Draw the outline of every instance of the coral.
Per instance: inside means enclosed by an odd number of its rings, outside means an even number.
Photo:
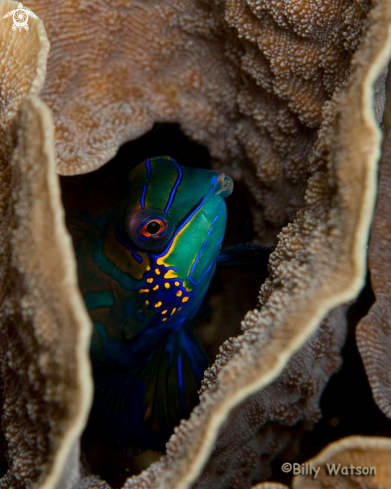
[[[255,487],[254,485],[252,489],[289,489],[288,486],[286,486],[283,484],[271,482],[266,482],[258,484]]]
[[[0,142],[1,190],[0,223],[1,230],[0,259],[1,374],[3,381],[3,409],[2,424],[7,442],[7,456],[10,469],[1,481],[3,487],[18,487],[41,483],[52,484],[59,478],[86,418],[92,389],[87,358],[89,321],[78,292],[70,239],[65,230],[55,167],[52,124],[49,110],[35,97],[44,82],[49,45],[42,21],[31,22],[30,34],[25,43],[17,42],[17,37],[12,35],[12,22],[1,30],[1,52],[5,53],[1,65],[2,86],[8,96],[3,96],[0,111]],[[15,8],[15,3],[6,1],[0,4],[0,16]],[[84,331],[73,329],[81,319],[85,325]],[[78,447],[72,450],[78,468]]]
[[[45,79],[47,57],[49,49],[49,43],[42,22],[38,20],[31,28],[29,37],[22,43],[18,41],[16,36],[12,36],[12,17],[8,22],[3,20],[0,38],[2,56],[0,68],[0,81],[3,95],[0,100],[0,128],[1,143],[0,148],[2,160],[2,170],[6,167],[5,160],[9,158],[12,146],[7,129],[16,113],[23,97],[27,94],[37,94],[41,89]],[[15,2],[5,1],[0,4],[0,12],[1,18],[9,11],[15,9]]]
[[[115,154],[119,145],[144,133],[157,121],[177,121],[185,133],[207,147],[218,165],[235,169],[243,178],[254,194],[259,207],[257,231],[266,240],[265,225],[279,227],[294,219],[296,211],[304,206],[303,198],[308,172],[308,161],[320,122],[324,103],[331,98],[334,90],[346,77],[352,53],[356,47],[369,3],[365,2],[292,3],[231,1],[198,3],[192,1],[133,3],[85,1],[81,4],[68,0],[49,9],[47,1],[37,0],[31,5],[45,23],[52,46],[47,79],[41,96],[52,111],[56,129],[56,145],[59,173],[69,175],[90,171],[99,167]]]
[[[71,480],[78,479],[78,453],[78,436],[86,421],[92,390],[88,361],[89,331],[89,319],[84,308],[77,285],[70,238],[66,232],[61,207],[57,177],[55,173],[51,118],[48,109],[36,98],[28,97],[21,104],[16,124],[18,128],[11,166],[11,191],[1,224],[8,229],[7,238],[11,247],[2,253],[2,260],[7,260],[7,265],[2,268],[6,279],[2,282],[1,333],[1,352],[4,401],[3,425],[8,443],[7,456],[10,462],[8,473],[2,481],[5,486],[13,486],[22,480],[24,485],[56,481],[65,469]],[[76,327],[82,322],[85,326],[83,331]]]
[[[308,475],[299,475],[294,478],[292,486],[293,489],[314,489],[328,487],[331,489],[347,489],[353,487],[366,487],[376,489],[388,488],[391,477],[391,468],[389,462],[391,450],[391,441],[389,438],[352,436],[338,441],[330,445],[314,458],[307,462],[314,467],[319,467],[320,469],[316,479]],[[375,475],[356,474],[356,468],[375,468]],[[328,474],[327,464],[336,466],[341,465],[338,476]],[[347,473],[342,473],[342,468],[347,468]],[[349,466],[354,465],[353,473]]]
[[[240,488],[251,487],[251,479],[266,480],[270,475],[270,460],[284,449],[292,437],[297,436],[303,427],[309,429],[321,416],[318,404],[320,396],[328,379],[341,366],[339,353],[345,340],[346,322],[342,308],[337,308],[331,312],[314,335],[290,360],[281,375],[272,383],[261,391],[251,396],[242,403],[240,409],[235,409],[224,424],[230,429],[223,429],[216,441],[214,451],[202,474],[194,485],[193,489],[207,489],[211,487],[221,487]],[[206,383],[210,382],[210,372]],[[288,425],[294,428],[288,430]]]
[[[390,305],[390,248],[391,226],[390,216],[391,208],[390,186],[391,182],[391,133],[389,133],[383,154],[379,178],[377,206],[371,230],[371,236],[369,250],[369,264],[371,283],[377,300],[366,317],[360,321],[356,332],[358,345],[373,393],[374,398],[380,408],[387,416],[391,418],[391,386],[390,371],[391,327],[389,315]]]
[[[88,476],[90,477],[85,477],[81,479],[78,482],[74,487],[74,489],[110,489],[110,486],[106,483],[98,478],[93,476]]]
[[[389,461],[391,450],[391,440],[387,438],[375,437],[352,436],[340,440],[328,446],[314,458],[299,465],[300,469],[307,472],[311,469],[318,469],[315,477],[313,472],[308,475],[296,475],[292,482],[291,489],[322,489],[326,487],[330,489],[348,489],[354,487],[377,489],[388,488],[391,477],[391,471]],[[252,489],[289,489],[287,485],[271,482],[264,482],[252,487]],[[338,474],[329,474],[330,467],[336,470]],[[371,474],[365,473],[365,469],[373,470]],[[356,473],[359,468],[361,473]]]
[[[199,404],[187,420],[182,420],[167,445],[167,454],[138,476],[128,479],[125,488],[185,488],[195,484],[201,487],[248,487],[253,477],[265,477],[268,468],[258,460],[264,454],[267,463],[290,442],[296,428],[309,427],[319,416],[318,399],[328,376],[337,369],[344,325],[338,306],[355,298],[364,282],[366,242],[374,204],[376,165],[379,155],[380,133],[376,124],[382,111],[384,70],[390,56],[391,5],[385,0],[372,3],[347,1],[217,1],[137,2],[76,1],[52,2],[36,0],[29,6],[44,22],[52,46],[45,85],[41,96],[53,115],[55,139],[49,109],[35,97],[43,82],[48,45],[41,22],[31,20],[31,52],[26,55],[10,23],[1,31],[2,60],[1,151],[1,348],[4,407],[3,422],[10,468],[1,486],[106,487],[98,478],[80,478],[77,441],[85,423],[92,391],[87,356],[90,323],[76,286],[75,266],[65,226],[53,161],[61,174],[72,175],[95,170],[113,156],[121,143],[145,133],[156,121],[178,122],[185,133],[208,147],[215,165],[244,181],[255,198],[254,223],[260,241],[273,241],[280,230],[277,247],[269,262],[270,275],[260,292],[258,308],[248,313],[242,323],[243,334],[226,342],[205,377]],[[16,4],[7,0],[1,4],[1,13],[12,9]]]

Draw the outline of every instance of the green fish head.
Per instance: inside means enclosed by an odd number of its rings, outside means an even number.
[[[148,159],[136,166],[130,174],[130,195],[123,218],[123,225],[126,233],[139,250],[145,251],[156,260],[156,264],[171,272],[170,278],[178,277],[191,289],[207,275],[209,283],[225,232],[227,213],[225,199],[233,190],[233,180],[222,173],[197,168],[183,167],[170,157],[163,156]]]

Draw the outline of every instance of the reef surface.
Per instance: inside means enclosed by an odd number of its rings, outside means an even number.
[[[319,399],[328,379],[341,365],[341,351],[346,335],[345,304],[355,299],[365,283],[367,243],[376,195],[377,165],[380,157],[381,133],[379,128],[385,101],[385,75],[391,52],[391,5],[386,1],[266,1],[262,0],[114,2],[98,1],[31,2],[28,6],[40,19],[29,17],[29,31],[12,30],[12,20],[2,18],[18,4],[5,0],[0,5],[1,28],[0,169],[0,343],[4,433],[8,471],[0,481],[2,487],[86,488],[107,487],[106,483],[84,472],[79,463],[79,442],[90,408],[92,386],[88,350],[91,325],[78,289],[71,241],[66,229],[57,173],[74,176],[98,169],[114,156],[121,144],[147,133],[157,122],[176,122],[186,136],[208,148],[213,168],[224,169],[246,188],[253,201],[252,218],[256,243],[277,244],[269,264],[269,276],[260,289],[257,306],[243,317],[240,334],[224,342],[213,365],[206,371],[197,408],[176,429],[167,446],[167,454],[142,473],[126,480],[125,488],[244,488],[278,474],[269,469],[274,458],[285,450],[320,418]],[[377,402],[389,417],[387,353],[377,354],[380,344],[370,345],[363,322],[358,331],[359,346]],[[356,450],[389,452],[389,440],[344,441],[318,456],[323,459]],[[383,259],[376,245],[385,215],[381,208],[386,192],[380,191],[370,256],[376,300],[390,293],[377,288],[376,262]],[[389,335],[387,320],[375,318],[370,327]],[[380,467],[387,467],[386,456],[375,455]],[[271,482],[257,487],[283,487]],[[374,487],[384,487],[381,476]]]

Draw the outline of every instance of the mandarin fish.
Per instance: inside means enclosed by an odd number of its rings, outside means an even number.
[[[93,323],[90,351],[94,382],[94,397],[87,434],[98,441],[120,449],[125,455],[133,455],[147,449],[163,452],[168,439],[181,419],[188,417],[191,410],[198,402],[198,392],[204,372],[208,365],[208,358],[190,323],[199,309],[214,274],[225,231],[227,214],[225,198],[231,194],[233,187],[232,179],[223,173],[181,166],[172,157],[163,156],[148,159],[136,166],[130,173],[128,196],[95,219],[80,215],[80,225],[70,229],[74,239],[78,270],[79,285],[85,304]]]

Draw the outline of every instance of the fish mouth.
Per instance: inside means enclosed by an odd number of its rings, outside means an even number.
[[[216,192],[216,195],[220,195],[224,198],[228,197],[232,192],[234,187],[234,184],[232,178],[228,176],[223,172],[220,172],[218,176],[218,182],[220,186]]]

